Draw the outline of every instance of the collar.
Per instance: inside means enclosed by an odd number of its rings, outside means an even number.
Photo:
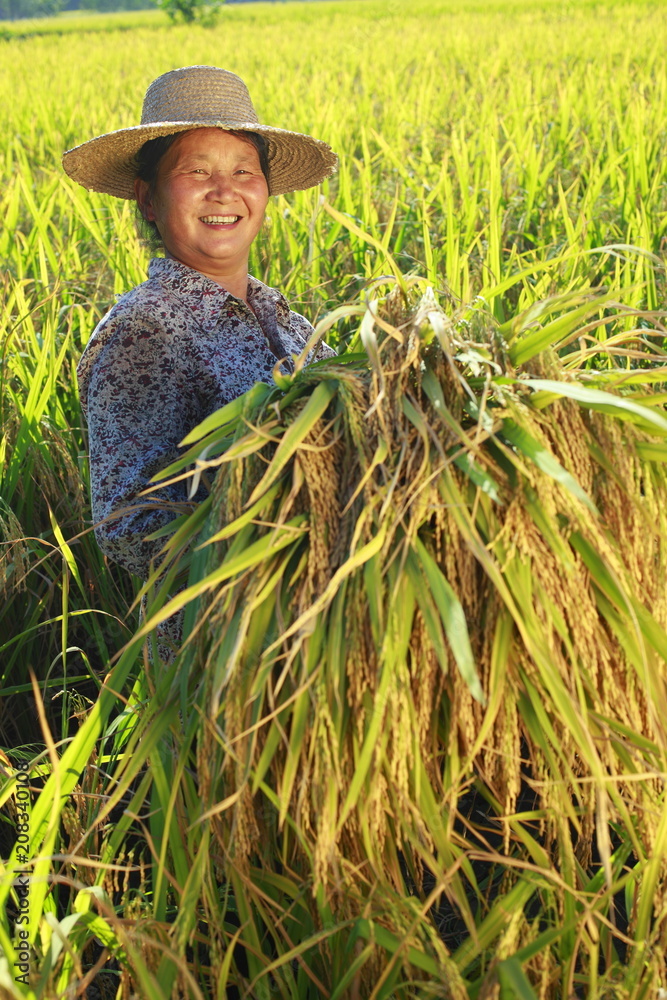
[[[245,309],[247,305],[227,291],[212,279],[178,261],[168,258],[153,258],[149,264],[149,281],[157,281],[164,289],[173,293],[186,302],[207,332],[211,332],[219,322],[221,311],[235,304],[241,309]],[[284,297],[279,291],[248,275],[248,302],[256,314],[264,316],[268,313],[274,315],[279,325],[290,329],[289,307]]]

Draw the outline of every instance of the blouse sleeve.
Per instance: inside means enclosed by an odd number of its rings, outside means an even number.
[[[194,506],[188,502],[186,482],[165,486],[143,497],[138,496],[153,477],[179,456],[179,441],[202,419],[196,389],[172,338],[148,319],[121,317],[105,329],[105,344],[97,352],[90,374],[86,403],[89,432],[92,509],[98,543],[108,556],[142,578],[149,574],[151,560],[157,555],[165,540],[145,541],[147,536]]]

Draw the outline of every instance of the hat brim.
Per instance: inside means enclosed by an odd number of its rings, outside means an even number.
[[[331,148],[324,142],[307,135],[257,123],[230,124],[215,120],[163,122],[130,127],[99,136],[63,153],[62,162],[66,173],[77,182],[88,189],[130,200],[135,198],[134,185],[136,174],[134,158],[146,141],[157,137],[201,128],[214,127],[227,131],[250,131],[263,135],[268,143],[269,177],[270,194],[276,195],[309,188],[318,184],[336,170],[338,158]]]

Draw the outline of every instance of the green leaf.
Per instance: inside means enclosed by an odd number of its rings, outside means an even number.
[[[460,673],[475,699],[482,704],[486,702],[477,671],[473,655],[463,608],[449,583],[433,558],[420,540],[416,539],[415,547],[432,594],[441,616],[452,653]]]
[[[667,418],[659,413],[632,400],[598,389],[589,388],[575,382],[540,379],[521,379],[518,383],[527,385],[536,390],[551,393],[555,396],[571,398],[590,408],[615,415],[622,418],[627,416],[640,417],[642,421],[650,425],[662,434],[667,436]]]
[[[268,384],[259,382],[254,385],[250,390],[214,412],[207,417],[183,438],[180,445],[185,446],[196,443],[209,434],[235,422],[246,408],[254,408],[260,406],[274,388]]]
[[[495,502],[502,506],[504,502],[501,497],[499,491],[499,487],[495,480],[476,462],[473,456],[470,452],[459,453],[453,457],[454,464],[464,472],[476,486],[490,497]]]
[[[306,515],[299,515],[284,524],[279,526],[239,552],[229,552],[223,563],[202,579],[181,591],[158,611],[148,617],[136,635],[143,636],[150,632],[160,622],[174,614],[191,601],[216,585],[231,578],[236,575],[257,565],[287,546],[294,543],[306,530]]]
[[[557,318],[517,340],[510,347],[510,357],[514,365],[521,365],[548,348],[553,346],[577,329],[580,323],[593,313],[600,311],[611,296],[603,296],[586,302],[582,305]]]
[[[406,570],[411,579],[416,598],[428,636],[443,673],[448,670],[448,657],[441,619],[429,589],[422,584],[424,579],[419,567],[414,551],[409,551],[406,560]]]
[[[328,407],[337,390],[337,381],[333,379],[318,383],[300,414],[291,422],[283,435],[272,461],[264,475],[251,494],[248,503],[252,504],[273,484],[297,449]]]
[[[401,948],[406,958],[410,963],[437,978],[440,976],[440,970],[436,961],[425,953],[411,946],[405,947],[404,942],[397,936],[379,924],[361,917],[357,922],[355,926],[360,937],[368,941],[374,941],[388,952],[393,955]]]
[[[507,419],[502,422],[502,435],[523,454],[527,457],[543,472],[558,482],[585,505],[591,512],[598,514],[597,509],[592,501],[578,482],[558,461],[553,454],[524,429],[513,420]]]
[[[663,462],[667,462],[667,443],[653,442],[643,442],[639,441],[635,445],[637,452],[644,461]]]
[[[499,897],[477,929],[477,933],[466,938],[452,956],[453,960],[460,971],[464,971],[502,932],[518,908],[523,909],[528,903],[537,890],[537,884],[527,877],[521,879],[508,891]]]
[[[537,1000],[537,996],[533,990],[527,978],[519,961],[515,957],[511,957],[498,964],[497,970],[501,991],[501,1000]]]
[[[375,248],[389,265],[403,293],[407,298],[407,288],[405,276],[381,241],[359,227],[350,216],[343,213],[332,207],[328,202],[324,202],[322,208],[339,223],[347,229],[360,240],[369,244]]]
[[[280,492],[280,484],[276,483],[242,514],[234,520],[226,524],[223,528],[206,539],[199,547],[201,548],[230,537],[236,534],[239,530],[247,525],[261,513],[266,507]]]

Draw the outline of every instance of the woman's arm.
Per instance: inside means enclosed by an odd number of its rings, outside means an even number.
[[[108,556],[142,578],[149,574],[151,561],[157,556],[165,540],[145,541],[145,537],[193,506],[188,501],[186,484],[182,482],[161,488],[145,497],[138,496],[149,484],[150,479],[173,461],[180,453],[179,442],[203,417],[196,388],[178,350],[178,340],[153,322],[132,317],[115,320],[110,316],[103,332],[104,345],[99,348],[93,361],[87,388],[87,416],[89,435],[92,510],[98,544]]]
[[[180,455],[179,442],[208,414],[260,378],[270,379],[272,364],[256,338],[245,345],[244,328],[232,330],[235,353],[230,353],[230,337],[211,336],[194,322],[192,310],[163,293],[139,307],[135,290],[102,320],[82,358],[79,370],[89,429],[92,504],[98,542],[107,555],[144,579],[149,574],[150,564],[164,543],[164,539],[147,543],[144,539],[189,507],[185,482],[166,487],[145,497],[139,497],[151,479]],[[273,298],[263,312],[265,334],[274,332],[276,358],[301,352],[312,332],[310,323],[283,304],[285,325],[277,332]],[[335,354],[323,343],[310,355],[308,363]]]

